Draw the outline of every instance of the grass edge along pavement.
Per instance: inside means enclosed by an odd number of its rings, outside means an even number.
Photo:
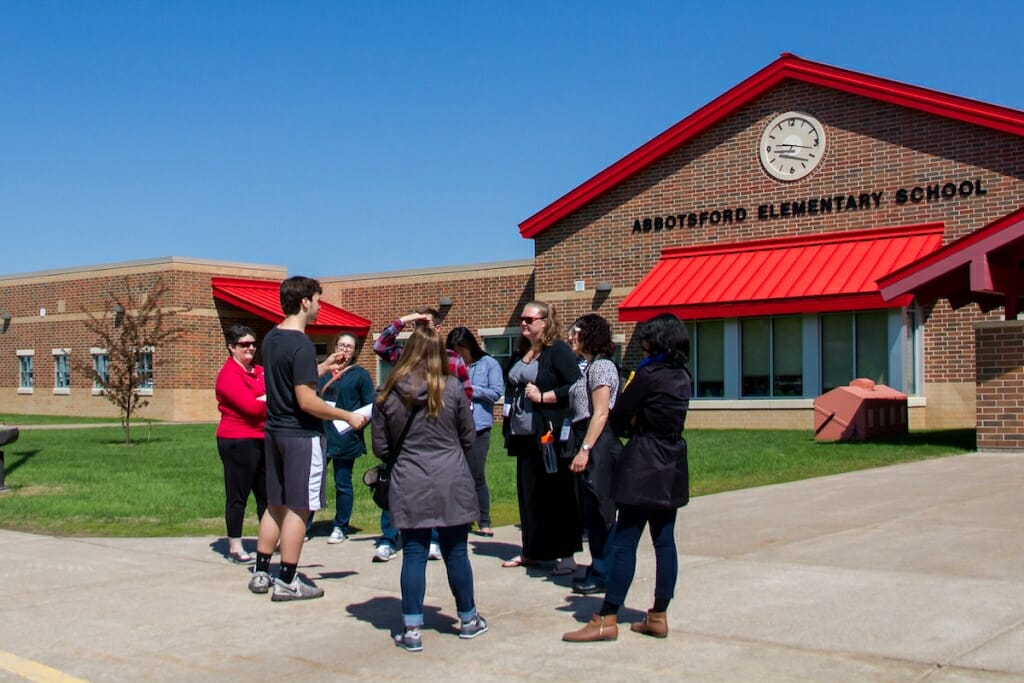
[[[60,536],[223,536],[223,515],[224,499],[222,466],[216,449],[215,424],[172,425],[156,423],[148,430],[140,430],[133,445],[125,446],[119,424],[108,427],[86,427],[70,430],[24,428],[18,441],[5,447],[7,492],[0,494],[0,528]],[[918,431],[900,439],[860,443],[814,443],[810,430],[687,430],[692,494],[696,496],[822,476],[916,460],[967,453],[975,450],[974,430]],[[491,491],[493,524],[499,526],[518,522],[514,459],[507,457],[499,431],[495,430],[488,457],[488,481]],[[361,480],[362,472],[378,461],[370,454],[357,460],[354,469],[355,503],[352,524],[364,533],[377,533],[380,515]],[[315,534],[326,535],[330,531],[334,505],[332,468],[328,464],[326,480],[328,508],[318,513]],[[245,535],[256,535],[254,502],[250,498]]]

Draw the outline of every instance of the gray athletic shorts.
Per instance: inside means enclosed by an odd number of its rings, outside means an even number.
[[[321,436],[315,437],[289,436],[265,433],[265,444],[267,501],[268,506],[285,506],[293,510],[317,511],[323,508],[326,502],[323,484],[325,456],[325,438]]]

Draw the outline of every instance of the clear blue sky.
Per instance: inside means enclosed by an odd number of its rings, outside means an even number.
[[[854,2],[846,3],[710,2],[430,2],[191,2],[6,0],[0,6],[0,275],[168,256],[181,256],[282,265],[293,274],[327,276],[531,257],[533,243],[518,236],[518,223],[787,51],[805,58],[1024,110],[1024,4],[1017,2]]]

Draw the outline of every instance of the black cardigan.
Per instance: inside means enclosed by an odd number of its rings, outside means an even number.
[[[557,435],[563,421],[569,415],[570,409],[568,398],[569,388],[581,376],[575,355],[564,341],[555,339],[549,347],[544,348],[538,359],[538,371],[536,385],[541,392],[553,391],[557,399],[556,403],[533,403],[534,433],[539,437],[548,430],[548,424],[555,431],[557,444]],[[508,381],[508,372],[521,357],[517,356],[511,359],[506,369],[506,404],[511,404],[516,391],[522,391],[522,387],[517,387]],[[510,418],[505,418],[503,422],[503,434],[508,435],[510,426]]]

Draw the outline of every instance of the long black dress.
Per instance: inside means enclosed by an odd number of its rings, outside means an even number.
[[[503,427],[509,454],[517,458],[517,488],[522,538],[522,557],[534,561],[547,561],[568,557],[582,550],[582,521],[577,496],[576,476],[568,469],[572,458],[558,457],[558,472],[550,474],[545,471],[539,437],[550,428],[554,431],[556,448],[561,457],[562,445],[558,440],[561,425],[568,412],[568,390],[580,375],[572,350],[563,342],[557,339],[539,355],[535,361],[536,373],[528,372],[541,392],[553,391],[558,400],[553,404],[535,404],[531,405],[533,433],[513,435],[511,425],[515,418],[514,414],[506,417]],[[523,393],[526,381],[517,382],[512,378],[523,375],[528,366],[519,362],[521,367],[510,372],[506,387],[506,402],[514,410],[526,400]]]

